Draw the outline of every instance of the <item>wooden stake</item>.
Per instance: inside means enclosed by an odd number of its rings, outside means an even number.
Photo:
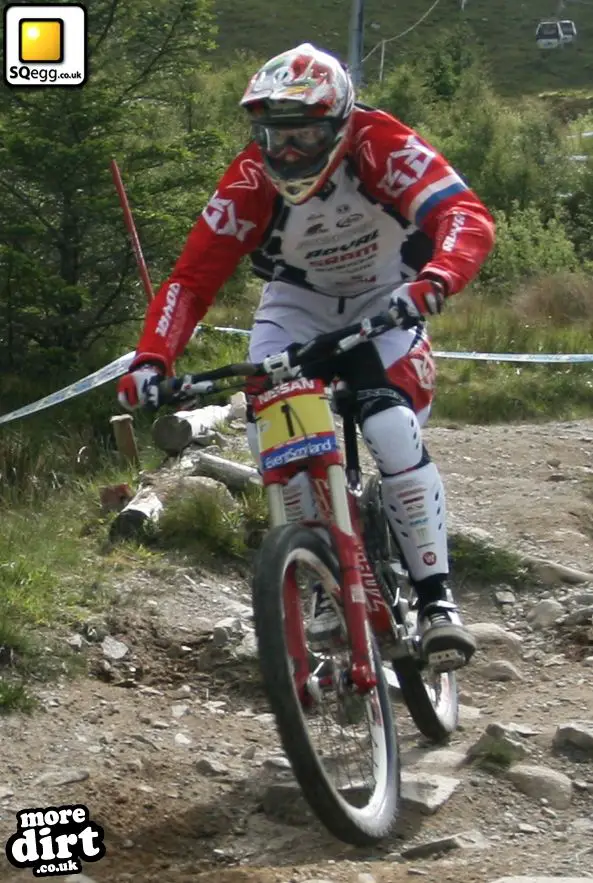
[[[118,415],[110,418],[110,423],[113,429],[117,449],[122,462],[137,467],[139,466],[139,456],[138,449],[133,427],[133,419],[132,415]]]

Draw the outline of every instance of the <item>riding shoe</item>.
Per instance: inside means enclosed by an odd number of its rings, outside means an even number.
[[[332,602],[321,583],[316,583],[313,587],[313,610],[310,623],[307,629],[307,637],[312,648],[326,648],[342,635],[342,625]]]
[[[422,654],[427,663],[438,673],[452,671],[468,664],[476,649],[476,644],[471,634],[463,625],[455,604],[448,601],[438,600],[428,604],[420,611],[418,621],[418,630],[421,640]]]

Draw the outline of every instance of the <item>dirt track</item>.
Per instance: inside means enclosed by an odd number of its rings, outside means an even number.
[[[419,739],[402,705],[397,705],[404,770],[426,770],[460,780],[452,798],[434,815],[418,815],[404,808],[396,833],[377,850],[352,850],[331,839],[306,812],[287,822],[262,810],[267,786],[285,775],[273,761],[280,753],[274,727],[259,686],[256,665],[248,653],[241,661],[226,647],[214,648],[211,638],[213,623],[230,614],[248,620],[249,585],[232,573],[217,575],[179,564],[165,581],[139,572],[109,631],[130,648],[128,657],[143,668],[139,686],[99,668],[100,647],[90,646],[91,676],[43,690],[44,711],[31,718],[11,717],[0,721],[5,771],[0,778],[0,834],[5,840],[14,832],[15,812],[24,808],[82,802],[90,808],[91,818],[105,828],[106,858],[83,869],[92,880],[182,883],[204,879],[218,883],[295,883],[315,880],[348,883],[398,883],[414,875],[460,883],[486,883],[513,874],[593,876],[593,821],[593,753],[556,752],[551,744],[557,725],[593,719],[593,629],[534,629],[525,616],[542,596],[557,597],[567,610],[585,607],[592,585],[517,594],[515,603],[502,607],[494,600],[494,589],[464,588],[459,597],[468,621],[498,623],[523,638],[523,648],[515,657],[507,646],[483,646],[474,665],[460,676],[464,706],[462,723],[449,748],[462,754],[492,721],[523,726],[526,761],[564,773],[572,782],[569,802],[521,794],[504,774],[474,766],[452,769],[442,754],[430,768],[431,752]],[[498,541],[593,572],[587,480],[592,473],[593,421],[557,425],[450,429],[437,427],[426,432],[431,451],[446,479],[452,526],[485,530]],[[459,849],[435,858],[403,860],[399,853],[410,844],[476,829],[486,838],[483,848]],[[487,662],[499,659],[512,660],[521,680],[490,680]],[[39,776],[56,769],[63,779],[75,769],[84,780],[60,785],[38,783]],[[0,861],[0,881],[18,883],[31,873],[14,869]]]

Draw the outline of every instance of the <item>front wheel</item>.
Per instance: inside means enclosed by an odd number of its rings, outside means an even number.
[[[456,728],[458,721],[458,694],[457,681],[454,672],[436,673],[422,661],[419,652],[399,654],[391,661],[397,676],[403,699],[416,726],[422,735],[432,742],[439,743],[447,741]],[[416,635],[417,625],[414,609],[416,599],[412,587],[408,591],[405,605],[399,604],[399,598],[404,595],[404,586],[398,583],[393,566],[401,563],[396,540],[389,525],[382,502],[380,476],[375,474],[367,482],[361,500],[361,510],[367,555],[387,604],[395,604],[393,611],[397,621],[412,637]]]
[[[296,778],[309,805],[326,828],[338,839],[356,846],[369,846],[383,839],[393,827],[399,806],[400,774],[398,746],[387,685],[376,646],[372,637],[372,653],[379,683],[364,696],[355,692],[347,677],[351,664],[348,638],[340,608],[340,566],[328,543],[314,530],[293,523],[273,528],[265,537],[257,559],[253,582],[253,607],[262,678],[281,741]],[[312,584],[320,585],[334,601],[343,633],[322,651],[311,652],[307,644],[308,614],[312,604]]]

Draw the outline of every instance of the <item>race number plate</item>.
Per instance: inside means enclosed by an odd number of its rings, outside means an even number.
[[[322,391],[289,394],[269,404],[258,407],[256,411],[256,422],[258,433],[259,448],[264,469],[278,468],[294,461],[322,455],[337,450],[334,418],[327,397]]]

